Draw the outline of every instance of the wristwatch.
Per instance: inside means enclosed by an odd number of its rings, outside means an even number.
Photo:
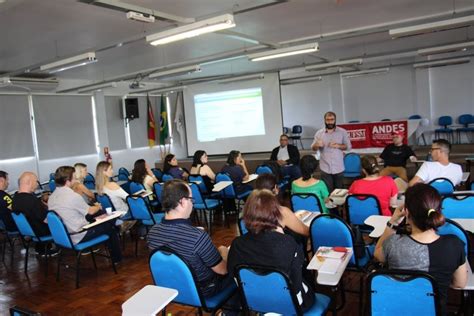
[[[386,226],[389,228],[394,230],[398,228],[398,226],[391,223],[389,222],[391,221],[387,221]]]

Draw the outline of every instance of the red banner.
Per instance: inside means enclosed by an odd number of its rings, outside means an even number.
[[[397,132],[403,132],[404,137],[403,142],[407,144],[408,129],[406,120],[402,121],[394,121],[372,122],[362,123],[340,124],[337,125],[347,130],[352,144],[352,148],[359,148],[382,147],[392,143],[392,133]]]

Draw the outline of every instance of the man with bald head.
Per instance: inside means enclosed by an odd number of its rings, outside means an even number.
[[[47,206],[36,197],[34,193],[38,186],[37,176],[31,172],[24,172],[19,179],[19,189],[13,198],[13,212],[18,213],[23,213],[26,217],[37,236],[41,236],[50,235],[50,231],[46,222]],[[36,245],[36,251],[40,254],[44,254],[45,250],[43,245]]]

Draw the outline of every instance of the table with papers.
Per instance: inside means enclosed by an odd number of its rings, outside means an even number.
[[[306,269],[313,270],[318,270],[317,283],[321,285],[336,286],[338,285],[343,274],[353,254],[353,249],[349,247],[345,248],[347,252],[338,252],[333,250],[332,251],[333,247],[320,247],[308,265]]]

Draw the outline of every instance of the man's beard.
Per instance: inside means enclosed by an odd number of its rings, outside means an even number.
[[[327,129],[334,129],[336,125],[335,123],[331,124],[329,124],[325,123],[326,130]]]

